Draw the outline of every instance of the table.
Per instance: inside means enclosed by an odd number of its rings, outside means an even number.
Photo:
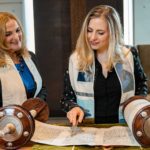
[[[60,146],[53,146],[45,145],[34,143],[30,144],[32,145],[28,145],[24,147],[19,149],[20,150],[150,150],[150,148],[134,147],[117,147],[105,148],[101,146],[68,146],[64,147]]]
[[[36,143],[32,142],[29,142],[28,144],[18,150],[150,150],[150,148],[135,147],[131,147],[127,146],[129,147],[121,146],[123,147],[117,146],[109,148],[107,148],[100,146],[63,146],[65,147],[61,146],[53,146],[41,144]],[[50,118],[47,123],[54,124],[65,125],[69,125],[69,123],[67,119],[65,118],[59,117],[55,117],[57,118]],[[105,127],[103,126],[110,127],[110,125],[93,125],[96,126],[100,126]]]

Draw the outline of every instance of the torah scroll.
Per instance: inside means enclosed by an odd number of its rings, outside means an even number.
[[[138,143],[144,147],[150,147],[150,103],[145,97],[141,96],[134,96],[130,98],[125,102],[123,110],[125,119],[136,140],[138,141]]]

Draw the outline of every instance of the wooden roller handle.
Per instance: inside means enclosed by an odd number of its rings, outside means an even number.
[[[16,127],[13,125],[15,124],[9,123],[1,130],[0,131],[0,137],[3,137],[7,134],[11,134],[15,132],[16,131]]]
[[[22,104],[22,107],[28,110],[36,120],[38,120],[42,122],[46,122],[48,120],[49,116],[49,109],[47,103],[39,98],[31,98],[33,99],[29,99]]]

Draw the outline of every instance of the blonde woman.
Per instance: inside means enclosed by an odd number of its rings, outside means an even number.
[[[37,63],[35,55],[27,50],[26,45],[25,47],[24,34],[22,28],[18,20],[13,14],[6,12],[0,12],[0,107],[12,104],[22,105],[21,104],[28,99],[33,98],[39,98],[43,100],[47,100],[46,99],[47,94],[46,89],[43,85],[42,79],[37,68]]]
[[[72,125],[76,125],[81,122],[86,118],[90,118],[96,123],[115,123],[124,122],[121,104],[126,101],[130,97],[136,95],[147,95],[147,85],[146,83],[147,79],[142,68],[136,48],[129,48],[124,45],[123,37],[122,33],[122,29],[119,16],[115,9],[110,6],[101,5],[93,8],[87,15],[84,21],[75,49],[70,57],[69,64],[69,68],[65,75],[64,92],[61,102],[62,109],[67,113],[67,117]]]

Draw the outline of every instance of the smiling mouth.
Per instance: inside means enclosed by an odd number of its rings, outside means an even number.
[[[14,45],[19,45],[21,43],[19,42],[12,42],[9,44]]]
[[[95,46],[99,44],[100,43],[89,43],[93,46]]]

